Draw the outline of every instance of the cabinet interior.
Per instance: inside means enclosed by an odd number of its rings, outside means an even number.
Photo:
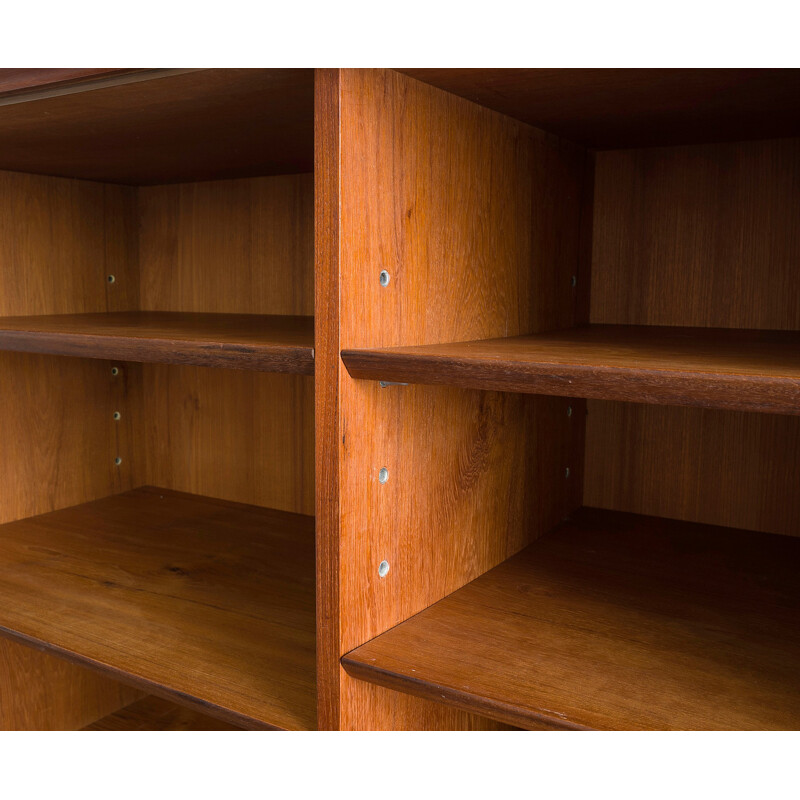
[[[34,660],[40,680],[0,688],[39,712],[21,717],[9,706],[1,727],[108,727],[141,724],[182,728],[208,724],[207,711],[223,726],[315,728],[314,697],[313,72],[309,70],[216,70],[188,72],[0,106],[0,204],[3,230],[0,254],[2,417],[10,433],[0,459],[3,547],[5,613],[0,616],[6,659]],[[269,606],[291,601],[290,621]],[[23,647],[17,642],[37,644],[60,658]],[[51,707],[52,697],[64,694],[74,702]],[[173,699],[188,708],[171,711]]]
[[[800,232],[800,105],[794,72],[782,70],[231,70],[125,70],[92,81],[0,95],[0,414],[6,434],[0,473],[0,729],[31,729],[726,728],[797,727],[800,711],[795,675],[800,653]]]

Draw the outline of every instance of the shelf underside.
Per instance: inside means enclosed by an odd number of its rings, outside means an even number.
[[[93,731],[222,731],[242,730],[237,727],[187,708],[182,707],[161,698],[148,696],[87,726],[82,730]]]
[[[362,679],[523,727],[618,729],[796,729],[800,723],[800,684],[796,678],[800,654],[800,539],[584,508],[574,518],[507,561],[441,601],[347,655],[343,660],[346,671]]]
[[[295,316],[138,311],[0,318],[0,350],[8,350],[105,359],[221,367],[312,375],[314,371],[314,317]]]
[[[0,631],[23,642],[32,643],[153,693],[247,728],[315,729],[314,518],[147,487],[0,526]]]
[[[673,405],[683,405],[800,415],[800,332],[601,325],[592,325],[549,333],[479,341],[378,349],[343,351],[342,358],[352,377],[400,382],[451,385],[457,387]]]

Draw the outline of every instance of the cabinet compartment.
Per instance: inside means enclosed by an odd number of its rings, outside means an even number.
[[[0,106],[0,205],[3,233],[0,249],[0,408],[11,436],[0,457],[0,590],[4,595],[0,626],[5,635],[74,662],[63,680],[49,659],[30,686],[16,686],[18,719],[52,673],[75,706],[52,723],[61,727],[203,727],[203,714],[246,728],[315,728],[313,326],[313,75],[310,71],[214,70],[155,75],[60,96],[25,97]],[[196,717],[142,698],[142,689],[194,710]],[[23,725],[50,727],[46,710]],[[2,651],[21,645],[3,638]]]
[[[800,139],[710,143],[688,117],[677,114],[665,140],[640,142],[667,146],[587,152],[585,168],[570,143],[547,138],[547,169],[532,169],[530,236],[501,236],[503,248],[473,248],[469,266],[445,255],[436,263],[461,314],[434,329],[425,303],[442,308],[440,283],[420,281],[429,266],[424,245],[406,245],[371,338],[361,334],[343,347],[342,360],[361,397],[372,399],[375,381],[414,385],[388,386],[374,406],[372,460],[398,472],[398,485],[372,491],[366,500],[382,528],[399,517],[395,540],[376,532],[392,570],[374,592],[393,612],[370,615],[375,630],[342,657],[348,675],[381,687],[368,698],[388,701],[394,690],[523,727],[666,728],[793,728],[800,724],[800,697],[793,676],[798,661],[800,487],[800,284],[797,278],[800,207]],[[468,198],[501,184],[508,195],[520,190],[518,180],[495,169],[483,184],[462,142],[475,132],[464,128],[458,152],[435,163]],[[431,561],[410,563],[403,544],[427,536],[443,549]],[[423,579],[426,587],[456,574],[461,583],[422,603],[407,583]],[[397,174],[422,157],[396,127]],[[449,227],[447,235],[473,243],[474,230],[493,230],[486,214],[474,214],[480,226]],[[511,276],[502,268],[509,252],[527,265],[528,275]],[[798,136],[796,110],[788,108],[781,133]],[[483,125],[516,131],[514,121],[494,116]],[[502,498],[495,504],[479,499],[489,482]],[[397,308],[419,324],[390,326]],[[485,329],[484,337],[462,335],[468,322]],[[540,415],[538,426],[520,423],[532,408]],[[424,514],[420,508],[438,499],[446,507]],[[412,243],[420,232],[397,223]],[[411,422],[428,403],[437,412]],[[397,95],[414,95],[409,83]]]

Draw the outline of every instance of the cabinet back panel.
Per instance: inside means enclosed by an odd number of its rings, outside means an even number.
[[[139,188],[140,227],[141,306],[142,310],[282,314],[313,314],[313,175],[294,175]],[[174,366],[142,365],[146,483],[219,498],[308,514],[314,513],[314,440],[313,379],[252,372]]]
[[[589,401],[586,437],[584,503],[590,506],[781,534],[800,535],[800,417],[597,401]]]
[[[598,323],[800,330],[800,138],[742,143],[601,152],[596,155],[592,268],[591,322]]]
[[[141,306],[142,310],[313,315],[313,175],[295,175],[139,188],[140,226]]]
[[[146,457],[145,484],[304,514],[314,514],[314,385],[311,377],[198,367],[142,364],[144,399],[144,446]]]
[[[596,154],[591,285],[591,322],[601,323],[799,330],[800,322],[800,138],[768,141],[603,152]],[[800,420],[792,417],[589,401],[584,503],[599,507],[779,533],[800,534]]]

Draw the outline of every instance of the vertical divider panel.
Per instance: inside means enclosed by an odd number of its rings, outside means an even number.
[[[584,151],[503,116],[389,70],[344,70],[317,74],[317,453],[319,609],[318,626],[320,727],[358,728],[472,728],[490,724],[469,715],[355,681],[342,672],[338,662],[343,654],[442,598],[524,547],[581,504],[580,466],[582,442],[583,413],[568,415],[570,400],[430,387],[387,386],[351,379],[339,360],[340,349],[421,344],[520,334],[574,325],[579,304],[572,278],[579,266]]]

